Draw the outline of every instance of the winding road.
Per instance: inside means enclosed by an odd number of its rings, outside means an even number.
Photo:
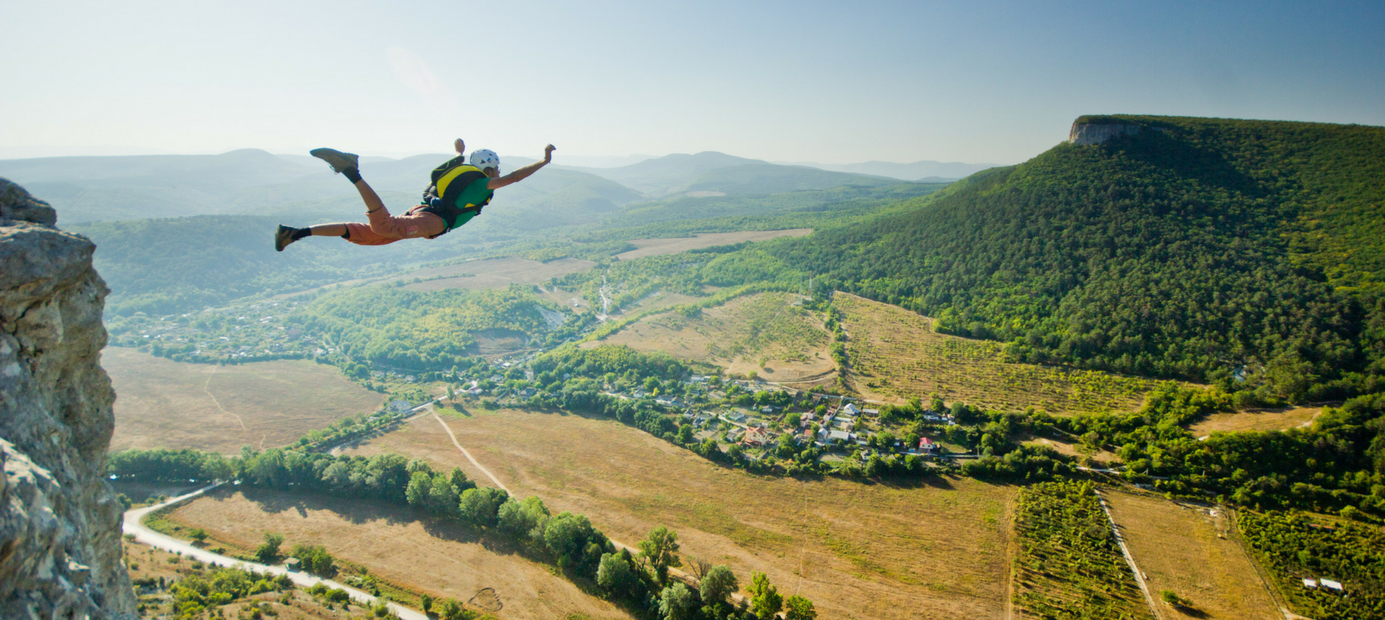
[[[190,493],[176,497],[156,505],[125,511],[123,519],[123,533],[134,536],[135,541],[166,551],[177,553],[211,565],[232,567],[255,572],[277,575],[287,575],[296,585],[306,588],[319,583],[346,591],[352,600],[363,605],[377,605],[381,600],[367,593],[334,581],[313,576],[306,573],[289,571],[282,566],[273,566],[236,559],[198,548],[187,542],[153,531],[141,523],[142,519],[151,512],[197,498],[226,483],[219,482]],[[430,620],[424,613],[390,602],[386,602],[391,611],[402,620]]]

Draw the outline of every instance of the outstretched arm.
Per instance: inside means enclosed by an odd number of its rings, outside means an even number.
[[[544,159],[534,163],[515,170],[509,174],[499,177],[490,179],[487,184],[488,189],[494,190],[520,181],[526,178],[547,164],[551,162],[551,153],[557,148],[550,144],[545,147]]]

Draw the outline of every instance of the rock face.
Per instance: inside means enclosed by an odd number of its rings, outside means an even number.
[[[56,229],[56,211],[13,183],[0,178],[0,461],[5,475],[0,478],[0,619],[134,619],[137,604],[122,557],[119,523],[122,507],[103,478],[106,454],[114,424],[112,407],[115,395],[108,377],[99,365],[99,354],[107,339],[101,320],[107,287],[91,265],[95,244],[81,236]]]
[[[1137,125],[1108,123],[1104,124],[1089,124],[1075,121],[1071,129],[1068,142],[1077,145],[1095,145],[1104,143],[1111,139],[1126,135],[1133,135],[1139,133],[1143,127]]]

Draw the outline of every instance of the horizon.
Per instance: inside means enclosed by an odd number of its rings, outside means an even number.
[[[1072,120],[1084,114],[1119,113],[1385,125],[1385,7],[1375,3],[1349,2],[1325,7],[1241,2],[1210,6],[1187,2],[1149,6],[1076,3],[1057,6],[882,3],[862,7],[713,4],[656,6],[619,2],[576,8],[552,2],[505,6],[417,1],[386,7],[304,3],[286,7],[260,0],[229,7],[142,1],[117,6],[92,3],[15,4],[5,10],[9,23],[25,25],[0,44],[0,79],[10,95],[0,101],[0,159],[90,155],[213,154],[254,147],[273,153],[296,153],[324,145],[378,157],[448,152],[453,137],[503,153],[538,153],[547,142],[558,146],[557,157],[623,158],[638,154],[721,152],[763,161],[844,165],[873,161],[1017,164],[1065,140]],[[420,38],[418,29],[448,11],[466,14],[447,36]],[[50,43],[80,39],[92,55]]]

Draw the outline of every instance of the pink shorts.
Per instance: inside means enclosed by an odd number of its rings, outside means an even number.
[[[418,205],[402,216],[392,216],[385,207],[366,214],[370,224],[358,223],[346,223],[347,231],[346,239],[354,244],[371,246],[388,244],[403,239],[432,237],[445,232],[446,224],[441,218],[433,214],[419,211],[426,205]]]

